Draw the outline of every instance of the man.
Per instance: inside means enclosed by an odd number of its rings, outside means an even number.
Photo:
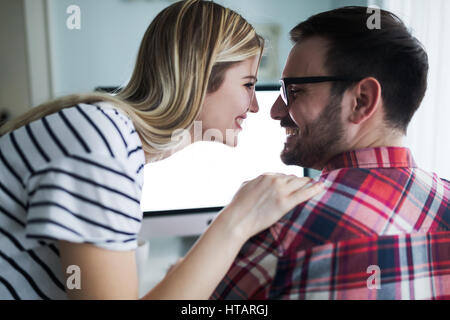
[[[295,45],[290,54],[283,73],[282,93],[271,109],[271,116],[287,130],[287,139],[281,158],[287,164],[323,170],[320,179],[327,188],[326,192],[295,208],[271,228],[251,239],[244,247],[226,276],[213,294],[214,299],[450,299],[450,183],[417,167],[410,151],[402,144],[409,122],[423,99],[427,84],[428,62],[426,52],[397,17],[386,11],[380,11],[381,29],[370,30],[367,26],[367,7],[346,7],[315,15],[291,30],[291,37]]]

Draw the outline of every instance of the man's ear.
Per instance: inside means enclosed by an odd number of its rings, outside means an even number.
[[[367,77],[362,80],[355,86],[353,90],[354,98],[354,103],[350,112],[349,121],[355,124],[359,124],[367,120],[374,114],[378,107],[381,99],[381,86],[378,80],[372,77]]]

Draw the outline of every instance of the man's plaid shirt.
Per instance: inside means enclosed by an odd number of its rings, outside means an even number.
[[[244,246],[226,276],[213,294],[211,299],[450,299],[450,182],[417,168],[409,150],[404,148],[385,147],[360,150],[345,153],[333,159],[322,172],[320,179],[326,185],[326,191],[295,208],[271,228],[250,239]]]

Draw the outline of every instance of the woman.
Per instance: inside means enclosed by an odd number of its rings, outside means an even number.
[[[220,131],[225,137],[230,129],[234,134],[223,142],[233,146],[237,143],[235,137],[247,112],[258,112],[258,106],[254,94],[257,70],[264,43],[250,25],[238,14],[215,3],[198,0],[189,0],[176,3],[161,12],[152,23],[144,36],[133,75],[127,86],[115,96],[102,94],[72,95],[40,106],[2,128],[0,132],[0,283],[0,298],[57,299],[138,299],[138,291],[135,252],[142,216],[139,205],[142,186],[143,165],[169,156],[186,145],[195,120],[201,121],[203,133],[211,129]],[[243,185],[232,201],[219,215],[183,260],[152,290],[146,295],[144,299],[207,299],[228,269],[245,241],[252,236],[267,228],[298,203],[310,198],[321,190],[320,186],[306,187],[309,180],[283,175],[264,175]],[[79,270],[81,275],[80,286],[65,286],[71,279],[71,270]]]

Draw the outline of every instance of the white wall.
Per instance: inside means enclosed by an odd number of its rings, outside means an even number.
[[[53,93],[57,96],[68,93],[89,91],[98,86],[117,86],[126,82],[132,71],[140,41],[151,20],[165,7],[171,3],[170,1],[116,0],[48,0],[48,7],[53,86]],[[278,66],[281,71],[291,46],[288,35],[289,30],[302,20],[315,13],[330,9],[332,0],[313,1],[309,0],[285,0],[281,1],[267,0],[219,0],[217,2],[238,11],[252,23],[256,24],[265,23],[277,23],[281,25],[281,33],[280,52]],[[81,9],[81,30],[69,30],[66,26],[66,20],[69,16],[66,12],[67,6],[77,4]]]
[[[447,95],[450,89],[450,82],[449,78],[450,70],[450,44],[448,40],[450,36],[450,0],[435,0],[427,2],[420,0],[383,0],[382,8],[392,11],[400,17],[411,31],[413,35],[421,41],[427,51],[429,60],[428,88],[424,99],[419,109],[416,113],[408,129],[408,135],[406,142],[413,152],[416,161],[419,166],[427,170],[436,172],[440,176],[450,180],[450,149],[448,123],[450,112]]]
[[[354,6],[367,6],[368,1],[366,0],[332,0],[332,5],[335,7]]]
[[[50,53],[52,64],[53,92],[55,96],[77,92],[91,91],[98,86],[118,86],[125,82],[131,74],[140,41],[148,25],[158,12],[166,6],[167,2],[162,1],[149,3],[137,1],[132,3],[122,0],[48,0],[49,29],[50,39]],[[81,10],[81,30],[69,30],[66,26],[66,21],[69,16],[66,12],[67,7],[73,4],[78,5]]]

